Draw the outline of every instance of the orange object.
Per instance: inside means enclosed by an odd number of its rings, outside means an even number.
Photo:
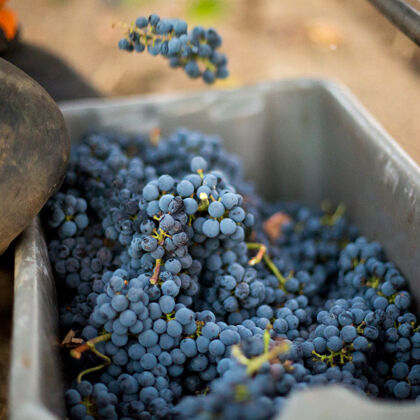
[[[291,221],[291,217],[286,214],[281,212],[277,212],[268,219],[263,223],[263,228],[266,234],[269,236],[270,240],[274,242],[281,234],[281,230],[283,225]]]
[[[7,40],[9,41],[14,39],[16,35],[18,28],[18,21],[16,13],[10,9],[4,7],[7,0],[0,0],[0,28],[3,32]]]

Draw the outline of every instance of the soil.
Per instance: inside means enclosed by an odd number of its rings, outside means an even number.
[[[217,27],[224,39],[223,50],[229,53],[231,76],[227,81],[216,84],[214,88],[239,86],[263,80],[296,77],[314,77],[331,78],[349,87],[362,103],[415,160],[420,164],[420,142],[417,137],[420,130],[420,50],[394,27],[365,0],[313,0],[219,0],[224,10],[210,19],[191,15],[191,0],[12,0],[10,4],[19,14],[23,39],[46,48],[66,60],[103,94],[112,96],[174,91],[187,91],[207,89],[202,83],[188,79],[181,70],[172,71],[158,58],[145,54],[140,57],[120,51],[115,46],[122,33],[120,28],[112,28],[112,24],[121,21],[131,22],[139,15],[148,15],[152,10],[165,17],[187,17],[190,23]]]

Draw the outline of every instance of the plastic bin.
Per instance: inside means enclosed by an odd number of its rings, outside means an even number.
[[[304,79],[264,83],[231,91],[213,91],[175,96],[150,96],[104,100],[87,100],[63,103],[61,107],[74,142],[90,127],[109,127],[129,132],[147,131],[159,126],[164,134],[176,127],[181,126],[221,135],[228,149],[238,154],[244,161],[247,177],[255,181],[259,191],[269,198],[296,199],[310,205],[319,205],[324,198],[345,203],[350,217],[367,237],[381,242],[390,258],[397,263],[410,282],[414,297],[420,302],[420,169],[375,121],[346,89],[330,81]],[[37,219],[22,235],[16,247],[15,274],[15,291],[10,384],[10,418],[14,420],[63,418],[65,414],[61,387],[60,364],[57,357],[55,290],[42,231]],[[420,419],[420,406],[413,403],[388,403],[368,400],[338,386],[331,389],[314,389],[292,396],[288,407],[283,414],[284,419],[392,419],[398,415],[399,419]]]

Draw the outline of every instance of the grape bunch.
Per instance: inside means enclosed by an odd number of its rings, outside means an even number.
[[[49,227],[58,229],[57,232],[60,239],[69,238],[79,235],[86,229],[89,223],[89,219],[86,213],[87,207],[86,200],[75,195],[69,194],[58,193],[47,204],[46,209],[49,213],[48,222]]]
[[[119,41],[118,45],[120,49],[130,52],[134,51],[140,53],[146,50],[153,56],[160,55],[168,59],[171,67],[175,68],[182,67],[187,75],[192,78],[201,78],[205,83],[212,84],[217,79],[224,79],[228,77],[227,57],[216,50],[222,45],[222,39],[214,28],[206,29],[200,26],[196,26],[189,33],[186,21],[178,19],[162,19],[156,14],[152,14],[148,17],[138,17],[133,25],[122,25],[127,28],[127,35]]]
[[[60,306],[60,322],[68,388],[65,395],[70,419],[271,419],[283,409],[291,392],[317,386],[340,384],[361,394],[390,399],[420,399],[420,326],[412,310],[407,281],[395,265],[387,260],[381,245],[359,236],[357,228],[347,222],[342,208],[313,210],[296,203],[267,203],[243,177],[240,161],[225,151],[219,138],[182,128],[155,143],[153,135],[125,136],[119,133],[90,132],[73,148],[68,173],[59,193],[50,199],[43,212],[50,258],[57,283]]]

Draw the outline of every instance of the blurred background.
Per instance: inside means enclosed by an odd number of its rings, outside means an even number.
[[[119,50],[116,45],[122,34],[121,28],[112,28],[112,24],[119,21],[132,22],[137,17],[155,12],[164,17],[178,17],[188,20],[190,27],[196,24],[216,27],[223,38],[222,52],[228,53],[231,75],[229,79],[215,84],[214,88],[230,88],[270,79],[301,77],[313,77],[332,78],[348,86],[365,106],[420,164],[420,142],[417,137],[420,130],[420,49],[397,30],[374,8],[365,0],[146,0],[10,0],[9,4],[18,14],[21,26],[21,36],[24,41],[42,47],[64,59],[103,95],[114,96],[166,92],[180,92],[207,89],[202,83],[187,78],[181,70],[171,71],[163,60],[146,54],[128,54]],[[420,0],[411,0],[418,5]]]
[[[117,96],[156,93],[183,92],[208,89],[234,88],[264,80],[303,77],[331,78],[347,86],[373,115],[420,165],[420,49],[403,35],[365,0],[73,0],[9,0],[8,5],[18,14],[21,42],[32,47],[21,52],[16,64],[24,69],[42,66],[44,74],[52,80],[57,74],[57,63],[48,61],[50,56],[41,54],[41,49],[63,60],[91,86],[75,96]],[[211,87],[190,79],[180,70],[171,70],[163,58],[126,53],[117,49],[117,42],[124,35],[120,27],[113,28],[113,24],[120,21],[131,22],[141,15],[147,16],[153,11],[164,17],[177,17],[187,20],[190,27],[196,24],[215,27],[222,36],[224,44],[221,51],[228,55],[231,76]],[[2,268],[0,263],[0,315],[2,322],[0,329],[0,419],[6,416],[6,377],[8,366],[10,323],[12,285],[10,267]],[[64,76],[63,91],[69,90]],[[412,4],[419,4],[419,0],[410,0]],[[3,257],[2,262],[14,259]],[[67,95],[56,94],[58,99]]]

